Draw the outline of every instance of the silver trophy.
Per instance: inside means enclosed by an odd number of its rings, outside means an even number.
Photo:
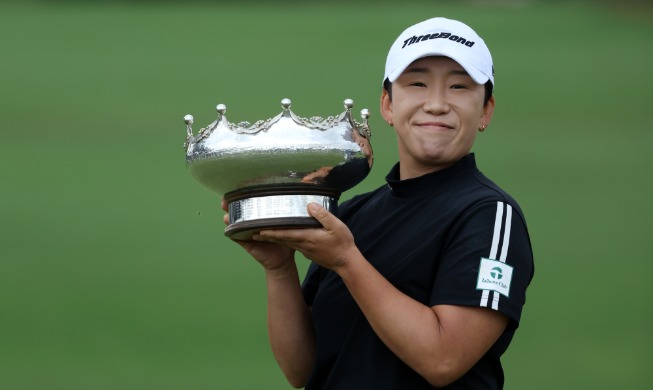
[[[368,126],[369,110],[361,110],[362,123],[355,122],[351,114],[353,100],[344,100],[345,111],[337,116],[302,118],[290,111],[291,103],[290,99],[282,99],[283,112],[273,118],[256,122],[252,125],[248,122],[230,123],[225,116],[226,108],[222,103],[217,106],[218,119],[194,135],[192,130],[193,116],[187,115],[183,118],[187,126],[186,151],[186,161],[189,172],[202,185],[222,196],[228,205],[230,223],[225,230],[225,235],[235,239],[250,239],[253,234],[263,229],[310,227],[319,227],[320,223],[308,214],[306,206],[314,201],[334,213],[341,193],[355,186],[367,176],[372,166],[373,156],[370,141],[371,134]]]

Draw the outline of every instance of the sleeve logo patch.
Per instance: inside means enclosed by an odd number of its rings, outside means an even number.
[[[513,271],[513,267],[499,261],[485,258],[481,258],[477,283],[476,290],[488,290],[495,291],[509,298],[509,294]]]

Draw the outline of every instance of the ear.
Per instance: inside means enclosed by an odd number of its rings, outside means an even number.
[[[481,125],[485,126],[486,127],[489,125],[493,115],[495,106],[495,101],[494,96],[491,96],[487,103],[484,105],[482,114],[480,120]]]
[[[380,99],[381,113],[385,121],[392,125],[393,123],[392,102],[387,90],[383,89]]]

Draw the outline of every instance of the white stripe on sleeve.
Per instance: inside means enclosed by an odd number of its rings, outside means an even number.
[[[497,260],[497,254],[499,247],[499,243],[501,239],[502,226],[504,210],[504,203],[499,201],[498,200],[497,205],[493,236],[489,258],[493,260]],[[501,252],[498,260],[505,263],[507,256],[510,241],[510,237],[512,213],[512,207],[509,205],[505,205],[506,219],[503,231],[503,240],[501,248]],[[491,290],[483,290],[481,299],[480,306],[487,307]],[[492,291],[492,309],[498,310],[500,294],[496,291]]]
[[[497,252],[500,238],[501,228],[501,224],[503,216],[503,202],[497,202],[497,208],[495,220],[493,238],[491,246],[491,251],[489,257],[491,259],[496,259]]]

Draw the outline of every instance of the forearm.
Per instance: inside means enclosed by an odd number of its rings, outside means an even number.
[[[435,348],[442,347],[438,342],[440,323],[431,308],[420,303],[399,291],[361,256],[361,259],[348,259],[346,266],[339,268],[338,272],[355,300],[377,335],[398,357],[418,372],[425,361],[433,361],[429,355],[433,354]]]
[[[268,330],[271,347],[274,355],[282,371],[290,383],[296,387],[302,387],[306,382],[314,364],[315,356],[315,337],[311,320],[310,310],[306,305],[302,295],[297,268],[293,262],[283,269],[267,270],[265,274],[268,294]]]
[[[498,313],[478,313],[479,308],[466,308],[450,306],[443,306],[438,311],[411,298],[396,288],[384,277],[358,252],[346,260],[344,265],[336,269],[377,335],[392,352],[432,384],[438,386],[444,386],[454,381],[468,371],[496,340],[505,326],[505,321],[498,325],[487,320],[486,315],[498,315]],[[494,335],[486,337],[475,327],[484,327],[493,329]]]

